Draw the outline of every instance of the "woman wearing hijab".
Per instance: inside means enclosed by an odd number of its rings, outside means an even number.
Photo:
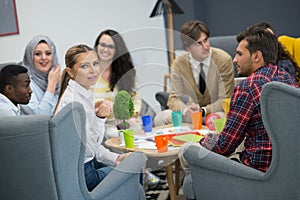
[[[28,68],[28,73],[30,77],[31,81],[30,87],[32,88],[32,94],[31,99],[28,105],[35,114],[44,114],[48,115],[52,113],[57,102],[59,93],[60,70],[60,66],[58,63],[58,59],[57,55],[56,48],[53,42],[49,37],[42,35],[38,35],[31,40],[26,47],[24,56],[23,61],[23,65]]]

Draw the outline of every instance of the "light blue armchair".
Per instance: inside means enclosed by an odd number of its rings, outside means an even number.
[[[139,182],[140,172],[147,159],[145,153],[132,153],[105,178],[92,192],[88,192],[86,187],[83,168],[85,149],[85,113],[81,104],[76,103],[68,105],[56,115],[54,117],[38,115],[34,115],[17,117],[0,117],[0,199],[4,200],[21,199],[42,200],[51,200],[60,199],[65,200],[96,199],[107,199],[111,200],[116,199],[145,199],[145,194],[143,188]]]
[[[300,125],[299,121],[300,117],[300,90],[279,82],[272,82],[264,85],[261,97],[261,105],[263,122],[272,143],[272,161],[270,166],[266,173],[251,168],[210,151],[202,147],[192,146],[187,146],[183,154],[189,165],[192,174],[185,177],[183,188],[185,195],[190,198],[205,200],[238,200],[236,199],[250,200],[254,199],[258,200],[273,199],[271,200],[293,199],[293,200],[300,199],[300,153],[299,149],[300,139]]]

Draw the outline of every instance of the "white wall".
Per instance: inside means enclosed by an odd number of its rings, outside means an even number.
[[[138,77],[138,87],[141,94],[157,111],[159,107],[154,97],[155,91],[162,90],[163,78],[163,74],[168,73],[166,46],[163,16],[151,18],[149,16],[157,0],[89,0],[85,1],[71,0],[53,0],[49,1],[41,0],[16,0],[16,6],[20,33],[15,35],[0,37],[0,63],[22,60],[25,47],[32,37],[39,34],[44,34],[49,36],[56,44],[59,58],[62,68],[64,68],[64,55],[67,49],[75,44],[82,43],[93,46],[94,41],[100,32],[105,29],[110,28],[114,29],[121,33],[133,57],[134,62],[136,66]]]

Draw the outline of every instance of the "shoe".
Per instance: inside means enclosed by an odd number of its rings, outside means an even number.
[[[154,188],[159,184],[160,180],[160,178],[155,175],[148,170],[146,170],[146,183],[150,188]]]

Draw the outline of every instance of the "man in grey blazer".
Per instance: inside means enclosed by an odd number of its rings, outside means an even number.
[[[193,20],[195,21],[189,21],[182,25],[181,30],[181,41],[183,49],[188,52],[176,58],[171,69],[171,74],[170,93],[168,101],[169,110],[165,110],[156,117],[155,121],[155,125],[160,125],[163,123],[171,123],[171,111],[182,111],[185,121],[190,121],[192,112],[198,111],[202,111],[204,117],[211,113],[222,112],[222,101],[226,98],[231,98],[234,86],[234,69],[231,56],[223,50],[216,48],[210,47],[209,39],[210,33],[207,26],[201,21]],[[183,96],[185,95],[189,96],[189,100],[186,105],[183,101]]]

